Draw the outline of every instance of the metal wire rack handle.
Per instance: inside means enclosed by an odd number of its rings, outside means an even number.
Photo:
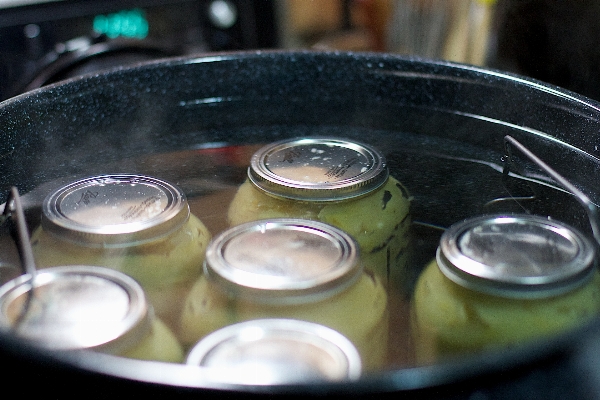
[[[24,273],[30,275],[32,286],[36,275],[36,268],[32,249],[24,212],[19,194],[16,187],[11,187],[5,206],[3,214],[5,221],[9,219],[13,222],[10,227],[12,235],[17,245],[22,267]]]
[[[581,191],[549,166],[523,145],[511,136],[507,135],[504,137],[507,162],[510,163],[512,155],[511,156],[510,144],[516,148],[542,169],[563,187],[574,195],[587,212],[593,235],[597,245],[600,246],[600,226],[598,220],[598,209],[594,203]]]

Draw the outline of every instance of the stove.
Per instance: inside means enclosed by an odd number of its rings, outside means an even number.
[[[274,3],[269,0],[129,0],[122,1],[79,0],[1,0],[0,5],[0,101],[21,93],[53,82],[84,73],[150,59],[215,51],[272,48],[277,46],[277,32]]]

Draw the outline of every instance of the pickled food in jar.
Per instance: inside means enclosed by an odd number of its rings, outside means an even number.
[[[233,384],[266,385],[275,385],[301,383],[320,381],[347,381],[359,378],[361,373],[361,361],[357,350],[349,340],[338,332],[322,325],[291,319],[270,319],[246,321],[213,332],[193,346],[186,359],[186,364],[204,367],[205,371],[216,381]]]
[[[334,227],[317,221],[293,219],[272,219],[243,224],[229,229],[215,238],[207,250],[205,274],[197,280],[185,303],[182,315],[180,333],[184,345],[191,345],[214,330],[233,323],[261,318],[290,318],[322,324],[340,332],[354,343],[361,355],[365,369],[370,370],[383,366],[387,353],[388,315],[386,290],[378,277],[363,270],[355,242],[349,235]]]
[[[124,247],[105,248],[89,247],[82,243],[75,244],[63,240],[45,231],[42,227],[38,227],[32,234],[31,241],[37,265],[41,268],[62,265],[97,265],[116,269],[133,277],[145,287],[160,288],[187,281],[191,277],[197,277],[202,267],[205,249],[211,237],[210,233],[202,222],[191,213],[189,219],[175,232],[167,236],[160,237],[151,242]]]
[[[324,325],[343,333],[356,345],[363,356],[366,368],[371,370],[384,364],[388,343],[388,324],[387,295],[379,279],[373,275],[365,275],[347,290],[323,301],[289,305],[269,305],[236,299],[208,282],[206,277],[202,276],[190,291],[183,310],[181,326],[181,340],[184,345],[189,346],[217,329],[242,321],[264,318],[288,318],[313,322]]]
[[[431,363],[441,358],[506,346],[552,335],[582,325],[598,315],[600,311],[600,275],[593,264],[594,248],[588,240],[574,229],[556,221],[528,215],[473,218],[450,228],[442,236],[437,258],[424,269],[415,287],[412,312],[413,334],[417,359],[420,363]]]
[[[463,287],[455,283],[442,274],[435,261],[432,261],[423,272],[415,288],[413,320],[417,359],[423,363],[430,363],[447,356],[478,352],[495,347],[509,345],[545,336],[549,336],[581,325],[597,316],[600,311],[600,275],[596,271],[592,280],[586,285],[571,292],[551,298],[531,299],[515,299],[483,294]]]
[[[388,342],[389,320],[387,305],[387,297],[384,287],[376,275],[365,273],[358,281],[346,290],[325,301],[294,306],[259,305],[255,302],[240,301],[236,308],[240,320],[248,320],[262,318],[288,318],[309,321],[327,326],[342,333],[356,345],[363,360],[365,370],[375,370],[384,366],[387,355]]]
[[[0,330],[12,333],[41,347],[51,350],[89,350],[137,359],[170,362],[183,362],[183,349],[171,330],[155,316],[140,285],[130,277],[117,271],[95,266],[66,266],[50,268],[38,271],[33,281],[30,275],[23,275],[0,287]]]
[[[63,187],[48,195],[43,203],[42,224],[33,232],[31,240],[33,253],[38,267],[42,268],[65,265],[95,265],[115,269],[133,277],[142,285],[157,314],[172,328],[177,325],[182,302],[194,281],[200,276],[206,247],[212,236],[204,224],[190,212],[188,203],[181,190],[169,183],[156,178],[139,175],[104,175],[79,180]]]
[[[385,284],[405,286],[404,277],[410,251],[410,196],[406,188],[396,179],[388,175],[384,157],[377,151],[367,146],[353,142],[339,139],[310,139],[305,139],[277,142],[267,146],[255,153],[248,174],[249,178],[240,187],[229,206],[228,219],[231,226],[262,219],[279,218],[295,218],[317,220],[333,225],[347,232],[358,242],[366,267],[376,272]]]
[[[155,318],[147,335],[143,338],[133,347],[122,352],[120,355],[127,358],[151,361],[159,361],[175,363],[180,363],[184,361],[184,350],[172,330],[159,318]]]

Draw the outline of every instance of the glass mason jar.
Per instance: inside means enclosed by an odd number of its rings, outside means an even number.
[[[442,235],[436,259],[427,266],[419,278],[414,292],[413,311],[413,330],[417,360],[423,363],[430,363],[442,357],[509,345],[550,335],[578,326],[598,315],[600,308],[600,276],[594,263],[595,249],[591,242],[575,229],[557,221],[535,216],[484,216],[467,220],[452,226]]]
[[[317,221],[293,219],[273,219],[246,223],[224,231],[212,241],[207,250],[205,272],[192,289],[184,306],[180,331],[183,345],[191,345],[210,333],[224,326],[247,320],[267,318],[285,318],[302,320],[325,325],[341,333],[354,343],[361,355],[365,369],[381,367],[387,356],[388,324],[387,294],[379,279],[372,273],[364,270],[360,261],[358,247],[350,236],[337,228]]]
[[[342,139],[330,138],[303,138],[276,142],[263,147],[253,155],[248,171],[248,178],[240,187],[233,199],[228,212],[228,220],[231,226],[260,219],[279,218],[293,218],[310,219],[328,223],[349,233],[359,244],[365,266],[375,271],[385,284],[403,285],[409,251],[410,213],[410,196],[402,184],[389,175],[385,159],[381,153],[366,145]]]
[[[169,183],[150,176],[122,174],[97,176],[79,180],[58,189],[48,195],[43,204],[41,224],[32,234],[31,242],[36,263],[39,268],[64,265],[94,265],[108,267],[128,274],[140,283],[159,317],[174,329],[178,324],[181,305],[191,286],[201,273],[205,250],[211,236],[204,224],[191,213],[185,196],[181,190]]]
[[[190,351],[185,364],[204,367],[214,381],[234,384],[267,385],[288,384],[321,381],[345,381],[359,379],[361,372],[361,361],[357,350],[349,340],[338,332],[325,326],[305,321],[286,319],[263,319],[243,322],[222,328],[210,334],[198,342]]]
[[[0,289],[0,330],[11,333],[36,345],[51,350],[91,350],[130,358],[180,363],[184,358],[183,349],[171,330],[159,319],[155,317],[140,285],[130,277],[117,271],[101,267],[85,266],[67,266],[48,268],[37,272],[32,282],[31,275],[23,275],[4,284]]]

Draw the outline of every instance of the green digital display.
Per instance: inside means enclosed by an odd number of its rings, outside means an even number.
[[[124,10],[114,13],[106,15],[98,15],[94,17],[93,24],[94,31],[101,34],[106,34],[109,38],[124,37],[141,39],[147,37],[149,28],[147,19],[143,10],[139,9],[134,9],[130,10]]]

